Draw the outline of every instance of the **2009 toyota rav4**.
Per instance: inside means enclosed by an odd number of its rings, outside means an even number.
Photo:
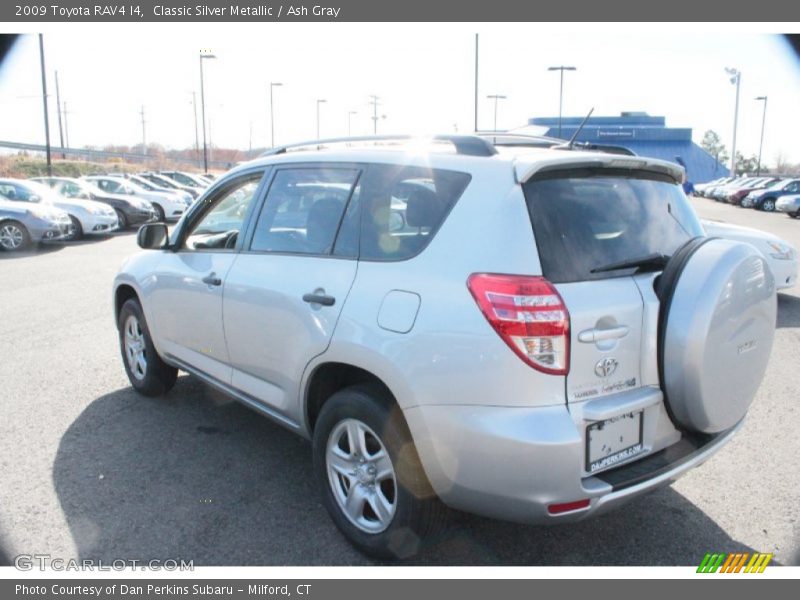
[[[746,244],[706,237],[681,188],[682,168],[669,162],[598,152],[509,147],[478,137],[441,136],[428,142],[322,144],[283,150],[238,167],[214,183],[167,237],[164,224],[144,225],[138,243],[147,250],[126,261],[114,283],[114,306],[124,364],[133,387],[145,395],[162,395],[172,387],[180,368],[313,441],[314,469],[329,513],[350,542],[376,556],[406,556],[445,521],[447,506],[509,521],[558,523],[595,515],[676,478],[711,457],[739,428],[763,376],[773,340],[777,308],[774,279],[758,250]]]

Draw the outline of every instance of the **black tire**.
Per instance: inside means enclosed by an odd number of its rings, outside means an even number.
[[[153,203],[153,207],[156,213],[157,217],[157,222],[165,223],[166,222],[166,218],[164,210],[159,204]]]
[[[118,325],[120,349],[124,366],[131,384],[137,392],[147,396],[159,396],[165,394],[174,386],[177,376],[177,369],[165,363],[158,354],[155,348],[142,310],[138,300],[133,298],[126,301],[123,305],[118,316]],[[137,367],[135,371],[132,364],[136,361],[128,357],[128,350],[126,346],[126,336],[129,332],[129,328],[134,322],[128,319],[135,319],[141,339],[145,363],[144,368]]]
[[[417,553],[426,539],[446,529],[449,511],[434,493],[425,475],[408,428],[399,408],[378,386],[358,385],[337,392],[324,404],[316,423],[313,436],[314,471],[324,504],[334,522],[352,544],[367,555],[384,559],[406,558]],[[346,421],[363,423],[377,435],[378,441],[388,453],[394,470],[394,478],[390,483],[393,491],[394,513],[385,529],[377,532],[367,532],[355,525],[345,513],[334,493],[337,477],[329,475],[327,458],[329,439]],[[342,493],[349,495],[354,486],[361,486],[353,476],[348,486],[342,485]],[[364,511],[370,511],[368,500],[363,503]]]
[[[776,203],[774,198],[765,198],[761,205],[761,210],[768,212],[775,212],[775,203]]]
[[[119,209],[114,209],[117,215],[119,227],[120,230],[127,230],[129,227],[129,223],[127,218],[125,214]]]
[[[789,217],[793,218],[795,219],[800,218],[800,210],[799,210],[792,213],[787,213]]]
[[[12,220],[0,222],[0,249],[11,252],[24,250],[31,245],[31,237],[26,227],[20,222]]]
[[[78,219],[71,215],[70,216],[70,220],[72,225],[71,230],[69,235],[64,238],[68,241],[73,241],[81,239],[83,235],[82,225]]]

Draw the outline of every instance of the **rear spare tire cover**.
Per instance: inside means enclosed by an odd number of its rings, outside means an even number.
[[[677,251],[664,270],[657,290],[661,301],[659,332],[659,371],[669,414],[680,428],[701,433],[716,433],[731,428],[745,416],[765,373],[775,333],[777,306],[774,278],[762,255],[750,244],[715,238],[696,238]]]

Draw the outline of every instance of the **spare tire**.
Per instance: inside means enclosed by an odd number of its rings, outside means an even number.
[[[695,238],[676,251],[656,283],[656,292],[660,300],[658,339],[658,367],[668,413],[678,428],[710,434],[728,430],[744,417],[762,380],[772,347],[776,325],[777,303],[774,278],[762,255],[750,244],[715,238]]]

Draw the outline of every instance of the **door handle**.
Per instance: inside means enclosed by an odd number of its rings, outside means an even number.
[[[202,278],[202,282],[210,286],[219,286],[222,282],[221,278],[217,277],[215,273],[213,272],[206,276]]]
[[[629,327],[623,325],[606,329],[594,328],[582,331],[578,335],[578,341],[585,343],[593,343],[606,340],[625,337],[629,331]]]
[[[308,303],[315,304],[319,304],[325,306],[333,306],[335,303],[335,297],[324,294],[308,293],[303,295],[303,300]]]

